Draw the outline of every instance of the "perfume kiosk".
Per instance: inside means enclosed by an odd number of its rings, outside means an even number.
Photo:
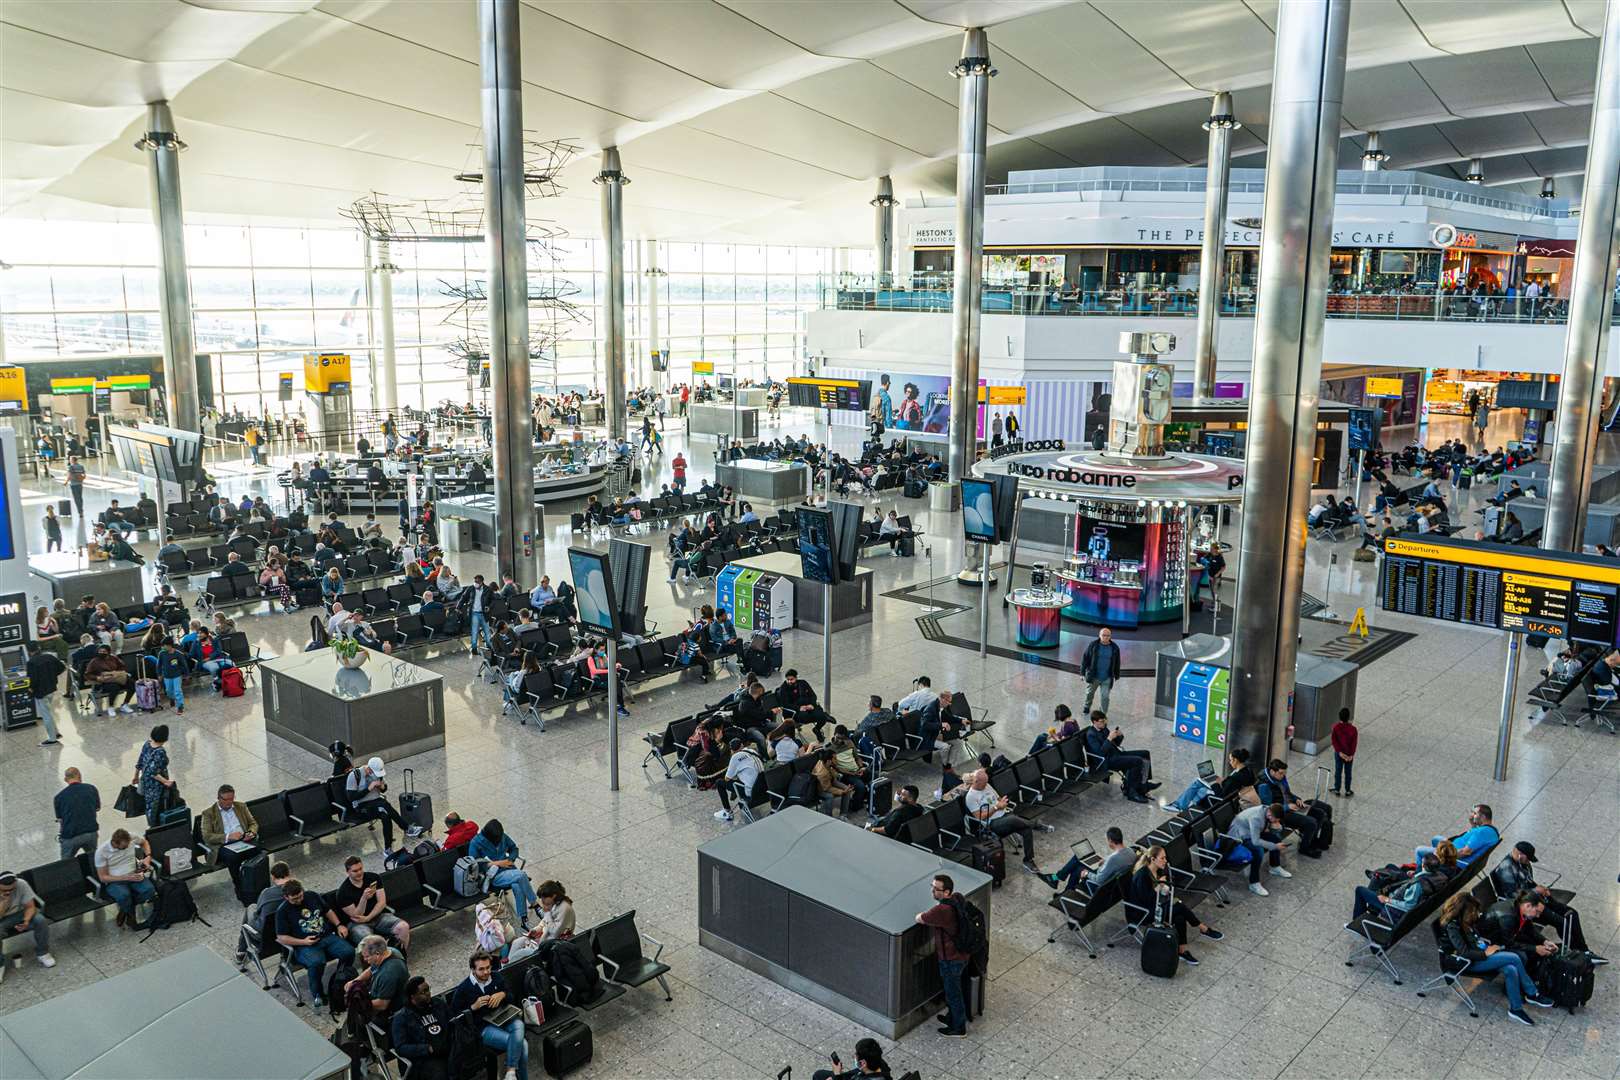
[[[1060,441],[1012,443],[998,448],[973,468],[977,476],[1011,475],[1020,478],[1009,565],[1015,565],[1019,550],[1054,556],[1055,564],[1036,563],[1034,592],[1062,598],[1061,618],[1084,624],[1126,628],[1179,621],[1187,634],[1191,607],[1204,578],[1200,555],[1225,548],[1219,537],[1220,508],[1242,503],[1244,463],[1239,459],[1164,452],[1162,434],[1169,419],[1173,369],[1153,359],[1175,346],[1172,334],[1123,333],[1120,346],[1132,359],[1115,363],[1108,441],[1102,451],[1076,447]],[[1018,608],[1021,629],[1031,593],[1019,588],[1008,592],[1007,603]],[[1057,640],[1035,631],[1036,614],[1031,611],[1028,647],[1055,647]]]

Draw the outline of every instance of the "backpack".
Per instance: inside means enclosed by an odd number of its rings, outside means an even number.
[[[144,926],[148,931],[147,938],[157,931],[194,920],[210,925],[200,915],[186,882],[169,879],[162,879],[157,882],[151,912]]]
[[[469,855],[460,857],[453,866],[453,882],[457,895],[465,897],[482,897],[487,891],[486,880],[489,875],[489,864],[487,860],[476,859]]]
[[[399,868],[425,859],[441,850],[437,842],[429,838],[422,838],[411,848],[403,847],[384,856],[384,871]]]
[[[552,980],[568,992],[568,1004],[576,1007],[594,1002],[602,993],[601,979],[593,960],[580,943],[570,940],[553,940],[541,946],[542,960]]]
[[[245,692],[245,681],[241,669],[236,667],[221,669],[218,677],[221,692],[224,697],[241,697]]]
[[[786,795],[785,804],[790,806],[795,805],[816,808],[819,804],[819,785],[812,772],[804,772],[795,774],[790,780]]]
[[[956,929],[954,937],[954,944],[958,952],[970,957],[977,955],[987,942],[986,920],[982,911],[959,894],[954,894],[946,901],[956,915]]]

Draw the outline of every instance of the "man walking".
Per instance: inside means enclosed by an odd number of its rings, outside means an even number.
[[[1082,710],[1089,713],[1092,709],[1093,699],[1100,693],[1100,711],[1108,713],[1112,685],[1119,678],[1121,654],[1118,646],[1112,642],[1111,628],[1103,627],[1094,641],[1089,644],[1083,655],[1082,668],[1087,684],[1087,693]]]
[[[97,849],[99,829],[97,815],[101,807],[98,789],[93,785],[83,782],[80,770],[70,766],[64,772],[65,787],[57,793],[54,799],[54,809],[59,825],[60,858],[67,859],[82,851],[93,856]]]
[[[77,512],[82,519],[83,513],[83,490],[86,474],[86,470],[76,455],[71,455],[68,460],[65,483],[69,490]]]

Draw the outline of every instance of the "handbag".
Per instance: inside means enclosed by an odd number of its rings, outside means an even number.
[[[173,783],[162,788],[158,800],[158,808],[160,812],[172,809],[184,804],[184,800],[181,798],[177,783]]]
[[[526,1026],[541,1027],[545,1024],[545,1011],[543,1003],[538,997],[526,997],[522,1003],[522,1015]]]
[[[121,811],[129,818],[145,816],[146,810],[144,797],[135,785],[125,785],[120,791],[114,805],[114,809]]]

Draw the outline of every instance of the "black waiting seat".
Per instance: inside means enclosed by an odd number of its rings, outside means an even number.
[[[329,799],[325,782],[316,781],[285,791],[286,813],[298,836],[304,839],[314,839],[338,832],[344,827],[343,823],[335,819],[333,808]]]
[[[107,906],[112,902],[102,892],[89,855],[81,852],[76,857],[60,860],[22,871],[21,875],[38,897],[41,911],[49,923],[59,923]],[[13,928],[7,926],[8,936]]]
[[[1084,889],[1059,893],[1048,903],[1063,915],[1064,925],[1050,935],[1047,942],[1055,942],[1060,933],[1067,932],[1074,934],[1086,948],[1091,959],[1097,959],[1096,948],[1084,929],[1099,917],[1120,903],[1123,897],[1123,888],[1128,876],[1123,874],[1115,877],[1093,893],[1088,893]]]
[[[384,588],[365,589],[361,595],[361,601],[367,613],[374,615],[392,610],[392,605]]]
[[[396,610],[402,612],[407,611],[416,600],[415,595],[407,584],[400,582],[387,586],[386,593],[388,600]]]
[[[188,881],[205,875],[221,868],[218,864],[208,859],[208,849],[195,840],[194,820],[186,820],[148,829],[145,834],[155,865],[164,879]],[[191,854],[191,866],[187,869],[174,874],[169,872],[168,853],[176,849],[185,849]]]
[[[415,928],[443,917],[450,912],[434,906],[430,901],[418,872],[417,865],[413,863],[384,873],[380,876],[378,884],[387,897],[387,910],[396,916],[405,920]]]
[[[411,865],[417,869],[422,886],[427,892],[434,907],[447,911],[460,911],[474,906],[481,898],[461,896],[456,892],[454,884],[454,868],[456,861],[466,853],[465,846],[441,851],[430,856],[426,859]]]
[[[396,630],[403,645],[414,645],[428,640],[430,635],[421,618],[413,614],[407,614],[399,617],[396,621]]]
[[[638,987],[655,979],[664,991],[666,1001],[673,1000],[665,975],[671,969],[657,960],[664,946],[652,938],[645,939],[658,946],[652,958],[645,957],[643,951],[643,936],[635,926],[635,911],[615,916],[590,930],[591,947],[609,981],[628,987]]]
[[[297,834],[288,816],[282,794],[280,792],[246,802],[247,808],[259,825],[257,845],[266,852],[272,853],[292,847],[301,842],[302,838]]]

